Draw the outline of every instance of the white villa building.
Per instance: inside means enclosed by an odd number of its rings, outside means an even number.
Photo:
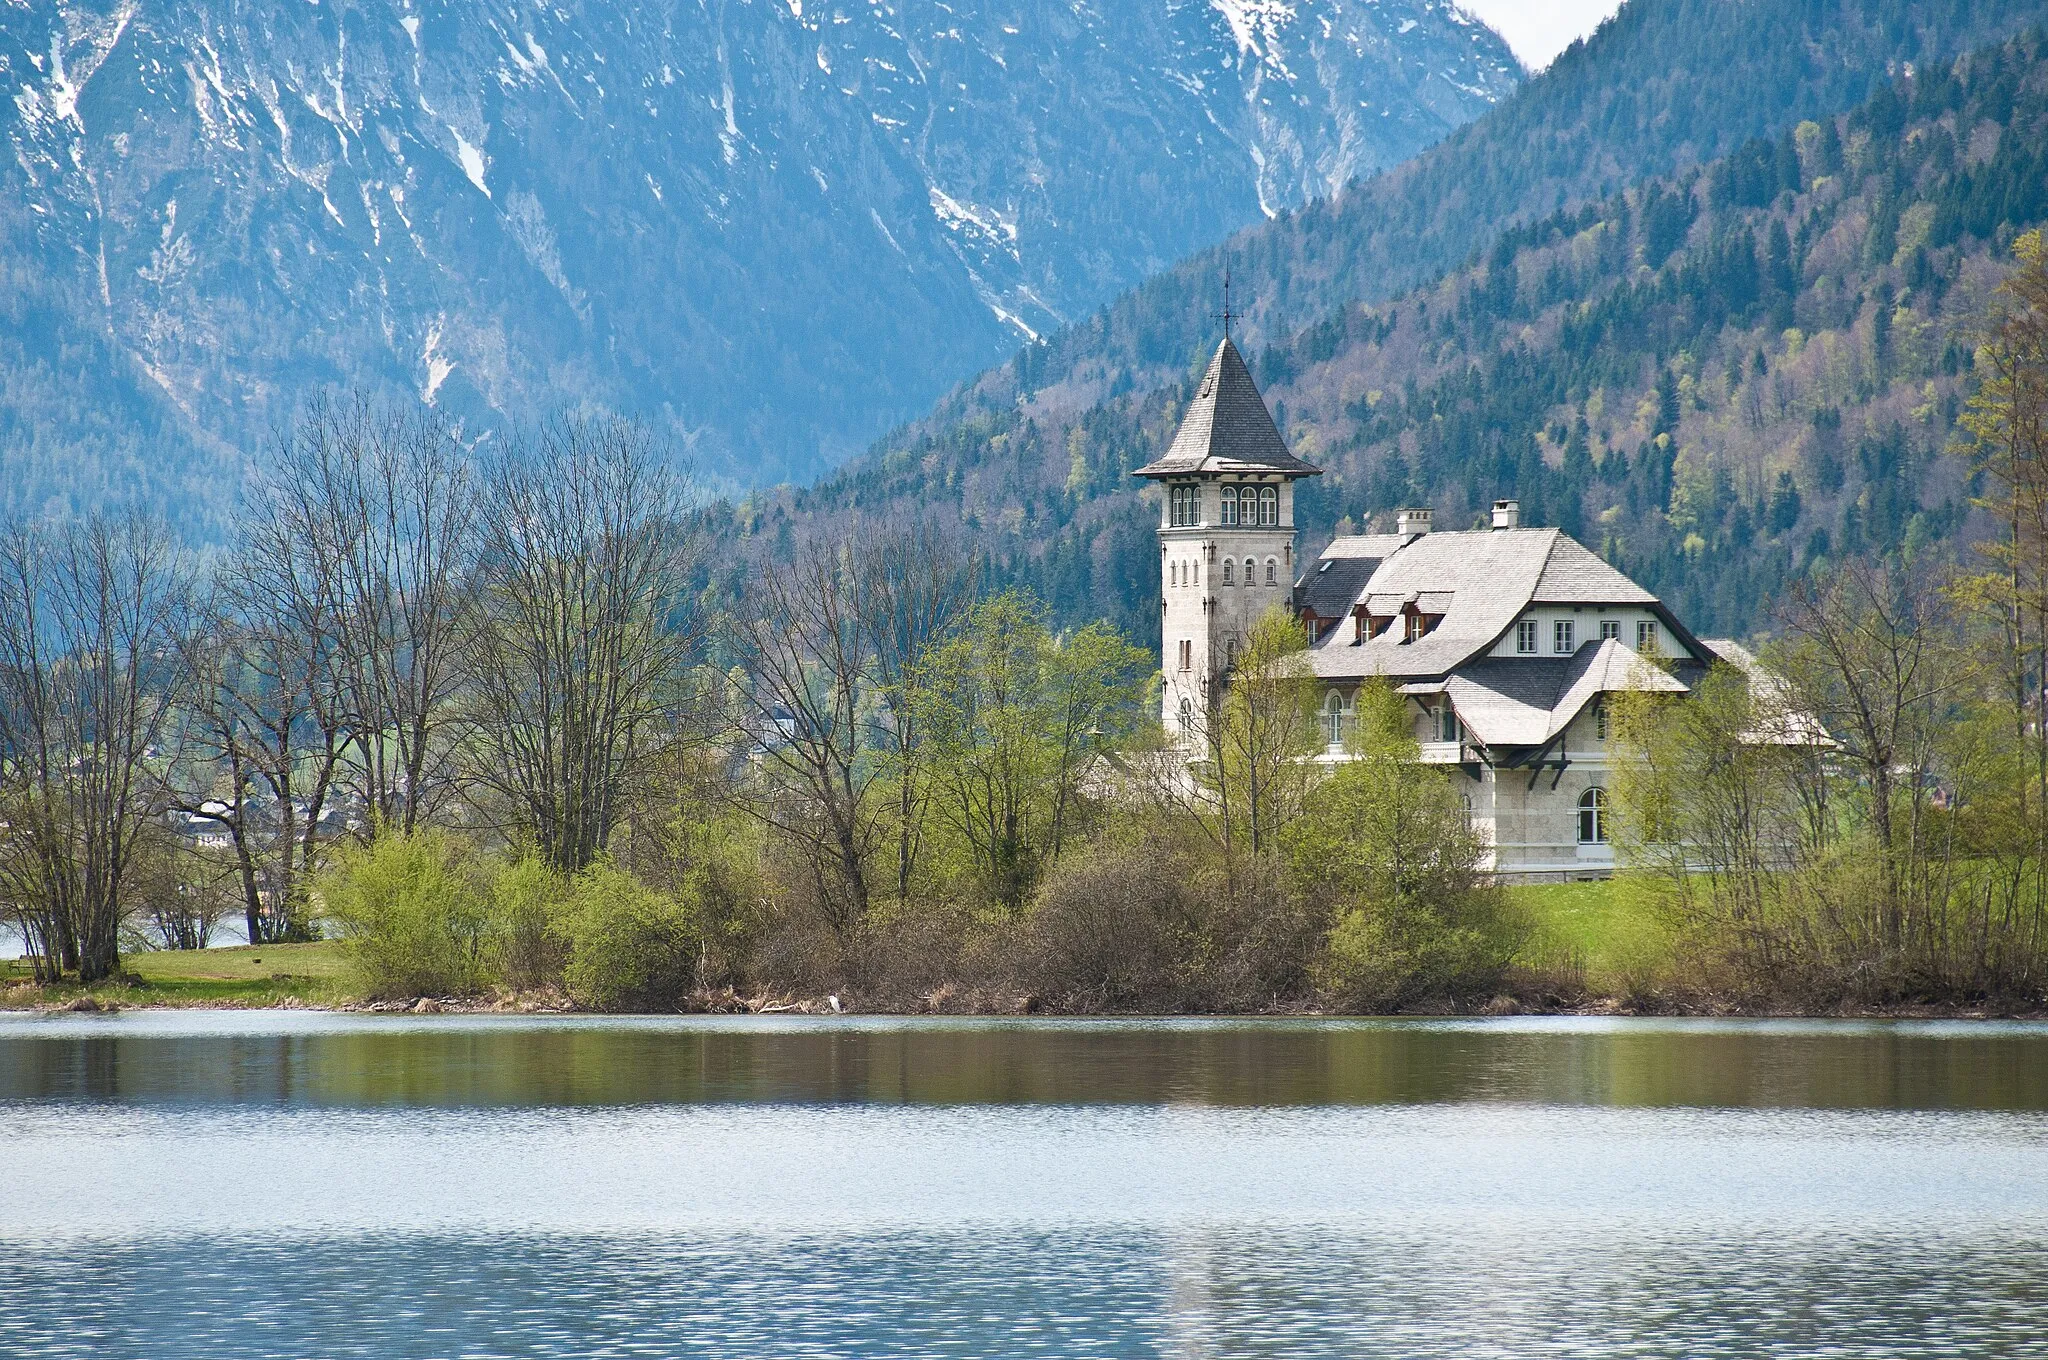
[[[1339,537],[1298,571],[1294,559],[1293,484],[1321,471],[1288,451],[1237,348],[1224,339],[1167,453],[1135,474],[1166,484],[1161,524],[1163,719],[1169,733],[1198,730],[1197,718],[1220,699],[1252,622],[1274,604],[1286,606],[1306,627],[1331,759],[1341,759],[1358,688],[1369,677],[1386,677],[1409,701],[1423,761],[1455,767],[1474,825],[1490,841],[1492,870],[1506,881],[1605,876],[1615,866],[1607,821],[1608,743],[1605,696],[1633,688],[1685,693],[1715,660],[1748,661],[1739,647],[1696,639],[1655,596],[1556,528],[1523,527],[1514,500],[1495,502],[1490,528],[1434,532],[1428,509],[1401,510],[1394,533]]]

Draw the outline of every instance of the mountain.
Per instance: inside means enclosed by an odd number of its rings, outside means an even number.
[[[1045,592],[1065,618],[1112,617],[1142,639],[1156,631],[1156,515],[1126,474],[1160,451],[1215,333],[1215,283],[1228,263],[1251,313],[1240,341],[1258,360],[1268,397],[1299,452],[1333,470],[1299,501],[1307,548],[1344,518],[1437,498],[1439,522],[1454,522],[1482,498],[1523,493],[1535,515],[1581,530],[1708,628],[1745,633],[1756,625],[1756,596],[1731,587],[1730,563],[1752,561],[1756,523],[1797,456],[1779,444],[1741,475],[1708,445],[1685,402],[1720,381],[1708,348],[1737,345],[1795,386],[1781,418],[1824,424],[1840,418],[1842,482],[1823,463],[1800,533],[1861,489],[1853,471],[1869,414],[1883,443],[1893,390],[1806,388],[1803,369],[1873,322],[1881,287],[1901,298],[1928,270],[1972,278],[2027,213],[2023,194],[1927,255],[1849,271],[1832,241],[1855,230],[1867,185],[1781,158],[1800,135],[1875,139],[1836,120],[1865,98],[1909,100],[1940,87],[1959,54],[2048,14],[2048,6],[1839,0],[1768,6],[1740,0],[1631,0],[1617,17],[1484,118],[1403,168],[1245,233],[1157,278],[962,389],[817,488],[740,505],[735,532],[780,537],[821,516],[959,512],[979,527],[1000,570]],[[1774,255],[1769,222],[1750,220],[1752,253],[1782,284],[1759,322],[1751,304],[1652,302],[1656,289],[1714,288],[1735,249],[1715,233],[1716,183],[1766,146],[1794,206],[1772,207],[1798,260]],[[1634,468],[1646,432],[1671,471],[1708,478],[1724,520],[1667,538],[1670,487],[1649,476],[1611,518],[1607,489],[1551,494],[1539,485],[1584,419],[1573,467]],[[1925,216],[1989,150],[1971,131],[1968,155],[1939,170],[1898,152],[1883,173],[1910,163]],[[1673,422],[1639,428],[1637,406],[1659,383],[1687,391]],[[1574,309],[1628,306],[1646,313],[1590,341]],[[1937,502],[1919,532],[1940,537],[1957,529],[1939,491],[1918,488]],[[1921,424],[1912,440],[1921,470],[1943,433]],[[1954,372],[1938,374],[1936,414],[1953,414]],[[1648,166],[1635,188],[1608,188],[1632,162]],[[1823,347],[1787,356],[1792,328]],[[1890,193],[1901,214],[1911,202],[1904,179]],[[1916,325],[1950,325],[1918,304]],[[1906,366],[1886,382],[1928,378]],[[1598,351],[1557,358],[1562,343]],[[1905,455],[1868,453],[1889,469]]]
[[[228,0],[0,0],[0,443],[15,507],[125,499],[215,507],[272,428],[311,390],[342,385],[416,394],[480,425],[574,406],[638,413],[682,441],[712,480],[741,485],[817,475],[968,376],[1207,242],[1413,155],[1512,91],[1522,72],[1501,40],[1442,0],[1158,0],[1112,5],[1056,0],[336,0],[250,5]]]

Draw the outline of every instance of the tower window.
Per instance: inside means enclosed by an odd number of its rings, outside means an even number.
[[[1257,579],[1256,563],[1254,559],[1246,558],[1243,565],[1244,573],[1244,583],[1248,586],[1255,584]]]
[[[1185,527],[1196,526],[1201,523],[1201,494],[1199,485],[1192,483],[1176,483],[1169,487],[1169,527]]]
[[[1221,490],[1220,524],[1226,527],[1235,527],[1238,523],[1238,487],[1225,485]]]
[[[1233,560],[1226,557],[1223,561],[1223,571],[1222,584],[1227,585],[1234,584],[1233,569]],[[1226,500],[1226,505],[1230,504]]]
[[[1192,669],[1192,645],[1191,640],[1182,639],[1179,644],[1179,670],[1186,671]]]
[[[1263,527],[1278,526],[1278,491],[1276,487],[1267,486],[1259,489],[1259,524]]]
[[[1533,619],[1523,619],[1517,623],[1516,650],[1518,654],[1533,655],[1538,651],[1538,622]]]
[[[1605,742],[1609,736],[1609,722],[1608,713],[1604,704],[1596,705],[1594,712],[1594,723],[1596,739]]]
[[[1558,654],[1570,654],[1576,649],[1575,632],[1575,621],[1568,619],[1562,619],[1554,621],[1554,652]]]
[[[1580,844],[1598,845],[1608,843],[1608,828],[1606,822],[1606,798],[1602,788],[1594,787],[1585,791],[1578,801],[1578,840]]]
[[[1269,558],[1266,564],[1266,585],[1277,585],[1277,560]]]

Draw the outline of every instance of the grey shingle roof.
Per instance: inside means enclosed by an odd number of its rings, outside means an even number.
[[[1335,630],[1311,651],[1315,674],[1331,679],[1377,674],[1412,677],[1439,676],[1490,648],[1532,599],[1552,550],[1563,534],[1551,528],[1434,533],[1416,536],[1383,560],[1359,594],[1370,599],[1375,613],[1393,613],[1409,598],[1450,596],[1440,624],[1420,640],[1404,641],[1401,629],[1390,629],[1377,638],[1354,644],[1351,629]]]
[[[1193,473],[1276,472],[1297,476],[1320,475],[1320,469],[1294,456],[1286,446],[1235,343],[1225,337],[1209,365],[1171,445],[1163,456],[1134,473],[1140,477],[1161,477]]]
[[[1347,557],[1358,555],[1352,544],[1393,544],[1353,598],[1377,616],[1391,615],[1412,601],[1422,613],[1443,616],[1437,627],[1423,638],[1407,642],[1401,629],[1391,629],[1376,638],[1354,644],[1352,629],[1335,629],[1312,649],[1311,659],[1316,675],[1334,679],[1378,674],[1413,679],[1440,677],[1488,652],[1531,604],[1621,605],[1652,608],[1687,648],[1697,644],[1649,591],[1554,527],[1441,532],[1403,537],[1381,535],[1334,541],[1325,557],[1342,550]],[[1326,617],[1343,612],[1319,606],[1316,612]],[[1314,566],[1302,579],[1314,578]]]
[[[1533,603],[1649,604],[1656,602],[1653,595],[1574,540],[1560,532],[1546,560],[1532,595]]]
[[[1295,598],[1296,608],[1310,611],[1322,618],[1342,618],[1347,615],[1361,588],[1381,563],[1378,558],[1361,558],[1325,557],[1310,568],[1297,584]]]

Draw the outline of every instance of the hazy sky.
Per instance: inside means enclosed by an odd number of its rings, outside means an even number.
[[[1525,65],[1533,71],[1542,68],[1575,39],[1590,34],[1601,21],[1619,9],[1620,0],[1461,0],[1461,8],[1480,18],[1502,35]]]

